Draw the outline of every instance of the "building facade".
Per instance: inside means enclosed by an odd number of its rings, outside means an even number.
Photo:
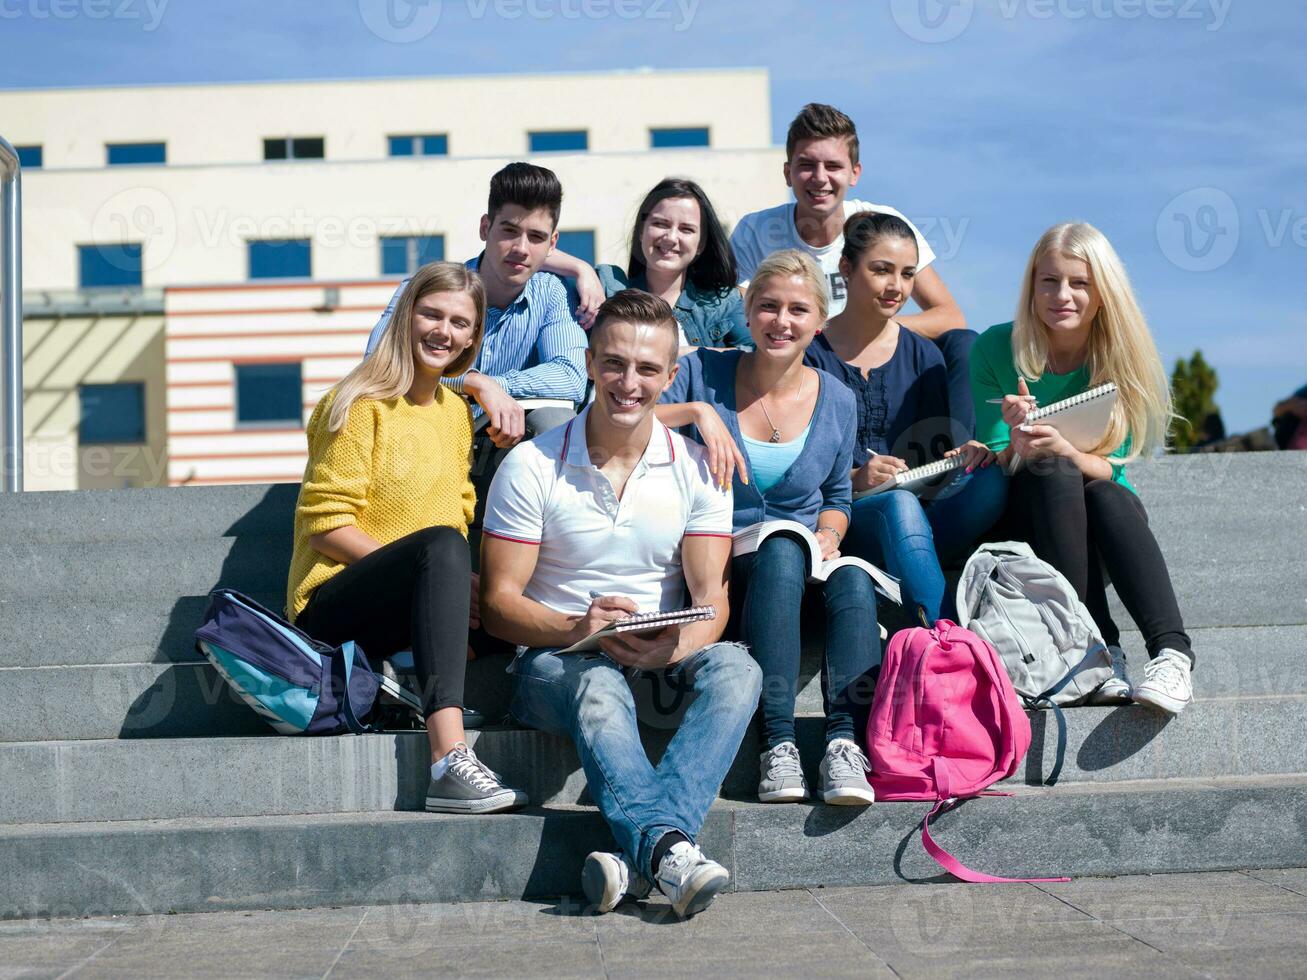
[[[400,277],[427,260],[468,258],[479,252],[478,226],[491,173],[513,159],[527,159],[556,170],[565,188],[559,247],[593,261],[624,262],[635,208],[646,189],[667,175],[699,179],[727,221],[781,199],[782,152],[771,146],[768,80],[765,70],[713,70],[18,91],[0,92],[4,134],[23,156],[27,485],[33,489],[299,479],[304,461],[302,423],[318,397],[356,362],[369,329]],[[301,420],[285,418],[297,375]]]

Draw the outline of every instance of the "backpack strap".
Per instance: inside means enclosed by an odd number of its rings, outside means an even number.
[[[346,641],[340,647],[344,670],[343,695],[341,701],[345,721],[351,732],[355,734],[363,734],[374,733],[382,731],[381,726],[376,724],[365,724],[359,718],[351,699],[350,684],[356,651],[355,641]]]
[[[1055,684],[1035,697],[1026,699],[1027,705],[1032,708],[1049,707],[1054,713],[1058,734],[1055,762],[1049,775],[1042,784],[1051,786],[1056,784],[1063,767],[1067,742],[1067,729],[1065,716],[1061,708],[1053,702],[1052,698],[1067,686],[1070,682],[1087,664],[1105,648],[1103,644],[1094,644],[1086,653],[1082,660]]]
[[[957,799],[940,799],[923,819],[921,826],[922,843],[926,851],[945,871],[964,882],[975,883],[1026,883],[1049,882],[1067,882],[1071,879],[1067,877],[1032,878],[1009,878],[991,875],[970,869],[934,841],[929,832],[929,823],[937,816],[954,808],[962,801]]]

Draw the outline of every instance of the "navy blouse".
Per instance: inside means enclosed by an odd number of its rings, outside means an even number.
[[[897,456],[913,467],[930,462],[955,445],[951,431],[946,369],[943,358],[935,344],[901,326],[896,349],[886,364],[870,370],[864,379],[860,370],[840,359],[823,333],[816,336],[805,353],[805,363],[838,378],[853,393],[857,406],[857,439],[853,456],[853,467],[864,465],[872,454]]]

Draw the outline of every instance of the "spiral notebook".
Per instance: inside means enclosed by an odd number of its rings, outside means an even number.
[[[1118,390],[1114,383],[1108,382],[1081,393],[1036,409],[1029,413],[1025,424],[1040,424],[1052,426],[1078,451],[1087,452],[1097,447],[1109,423],[1117,400]],[[1020,456],[1014,454],[1008,473],[1015,473],[1021,463]]]
[[[710,604],[674,610],[634,614],[624,619],[613,622],[567,648],[557,651],[561,653],[573,653],[599,650],[599,640],[605,637],[631,632],[652,632],[669,626],[716,619],[716,608]]]
[[[876,486],[866,490],[853,492],[854,500],[895,489],[905,489],[914,493],[919,493],[932,485],[935,481],[965,465],[966,459],[964,453],[943,459],[894,474],[891,478]]]

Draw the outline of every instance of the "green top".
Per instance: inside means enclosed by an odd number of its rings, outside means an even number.
[[[970,374],[976,420],[975,437],[997,453],[1006,448],[1011,440],[1009,430],[1002,417],[1001,404],[989,404],[989,399],[1016,393],[1018,378],[1012,351],[1012,337],[1013,323],[990,326],[975,343],[970,354]],[[1046,372],[1037,380],[1027,379],[1028,388],[1042,406],[1082,393],[1090,387],[1089,369],[1082,367],[1065,375]],[[1124,460],[1131,452],[1131,439],[1128,435],[1122,444],[1107,456],[1112,466],[1112,480],[1138,493],[1126,477]]]

